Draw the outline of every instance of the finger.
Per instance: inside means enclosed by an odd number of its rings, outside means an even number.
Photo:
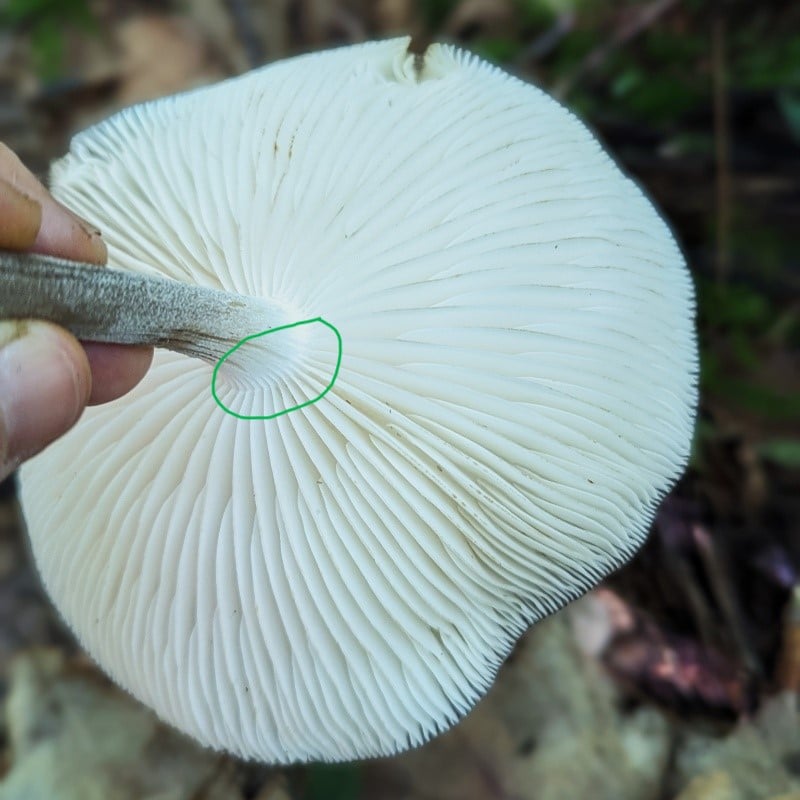
[[[92,390],[89,401],[90,406],[115,400],[129,391],[140,382],[146,373],[152,361],[153,349],[148,347],[92,343],[83,343],[92,371]]]
[[[41,225],[42,217],[42,212],[40,204],[21,192],[8,182],[0,178],[0,247],[9,250],[23,251],[31,248],[34,244]]]
[[[91,374],[86,356],[78,341],[68,333],[49,323],[30,321],[0,322],[0,477],[6,476],[24,460],[37,453],[71,427],[80,416],[91,392]]]
[[[35,252],[59,256],[67,259],[104,264],[108,253],[98,230],[56,201],[43,185],[22,163],[13,151],[0,142],[0,176],[15,189],[41,205],[41,224],[31,249]]]

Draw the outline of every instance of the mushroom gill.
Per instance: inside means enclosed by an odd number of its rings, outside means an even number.
[[[240,420],[222,412],[210,392],[211,365],[161,350],[148,376],[130,395],[108,406],[90,408],[73,431],[22,470],[22,500],[37,563],[52,597],[86,649],[114,679],[175,726],[211,746],[265,761],[340,760],[390,753],[422,742],[464,716],[490,685],[500,664],[525,628],[585,591],[631,556],[643,541],[659,502],[687,462],[696,406],[697,365],[692,282],[668,228],[636,185],[622,174],[581,122],[543,92],[456,48],[434,44],[419,63],[401,38],[282,61],[218,85],[130,109],[77,136],[51,175],[55,197],[102,228],[113,267],[268,299],[297,321],[322,316],[341,331],[343,356],[336,385],[321,401],[271,420]],[[298,337],[279,370],[253,359],[246,379],[223,380],[226,402],[254,415],[292,406],[319,394],[329,379],[336,342],[323,331]]]

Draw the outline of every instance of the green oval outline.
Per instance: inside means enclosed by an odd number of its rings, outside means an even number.
[[[211,383],[212,396],[219,407],[226,413],[239,419],[248,420],[264,420],[273,419],[313,404],[322,399],[332,388],[339,374],[343,353],[343,344],[341,335],[337,327],[321,317],[316,317],[268,329],[248,336],[239,341],[218,360],[213,371]],[[311,399],[269,415],[245,415],[237,413],[226,406],[220,399],[216,390],[216,384],[219,368],[236,350],[249,341],[275,332],[313,323],[321,323],[333,331],[337,338],[338,348],[337,361],[331,380],[319,395]]]

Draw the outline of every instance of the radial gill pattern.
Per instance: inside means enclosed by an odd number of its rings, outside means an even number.
[[[48,589],[83,644],[114,679],[172,724],[209,745],[266,761],[337,760],[388,753],[422,742],[466,713],[490,684],[499,665],[525,627],[580,594],[628,557],[643,540],[658,502],[686,462],[694,414],[696,377],[692,287],[683,260],[667,228],[635,185],[622,175],[581,123],[540,91],[455,48],[434,45],[422,58],[407,54],[408,40],[393,40],[288,60],[216,86],[133,108],[78,136],[53,171],[53,193],[104,231],[111,266],[272,299],[291,321],[321,316],[336,326],[344,342],[340,374],[331,392],[312,406],[268,420],[240,420],[224,412],[211,397],[212,365],[160,351],[147,378],[123,400],[88,410],[75,430],[23,469],[22,496],[35,555]],[[307,326],[265,338],[263,353],[220,370],[219,390],[227,406],[253,416],[271,414],[320,394],[336,361],[336,338],[324,327]]]

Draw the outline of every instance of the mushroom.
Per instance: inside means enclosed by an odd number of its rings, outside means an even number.
[[[211,87],[126,110],[74,138],[69,154],[52,169],[52,193],[103,229],[111,267],[267,300],[290,321],[324,317],[340,330],[344,354],[336,383],[323,400],[272,419],[242,420],[224,412],[212,398],[210,363],[160,350],[148,376],[132,393],[113,404],[89,409],[73,431],[21,470],[21,498],[38,567],[50,594],[84,647],[115,680],[174,726],[212,747],[268,762],[351,759],[391,753],[421,743],[452,725],[476,704],[524,629],[594,586],[641,546],[660,500],[679,477],[689,454],[698,388],[693,289],[683,258],[668,228],[637,186],[623,175],[581,122],[543,92],[452,46],[432,45],[423,56],[410,54],[405,38],[293,58]],[[328,330],[309,327],[265,338],[261,354],[220,368],[217,388],[226,404],[256,416],[299,405],[324,390],[333,369],[337,344]]]

